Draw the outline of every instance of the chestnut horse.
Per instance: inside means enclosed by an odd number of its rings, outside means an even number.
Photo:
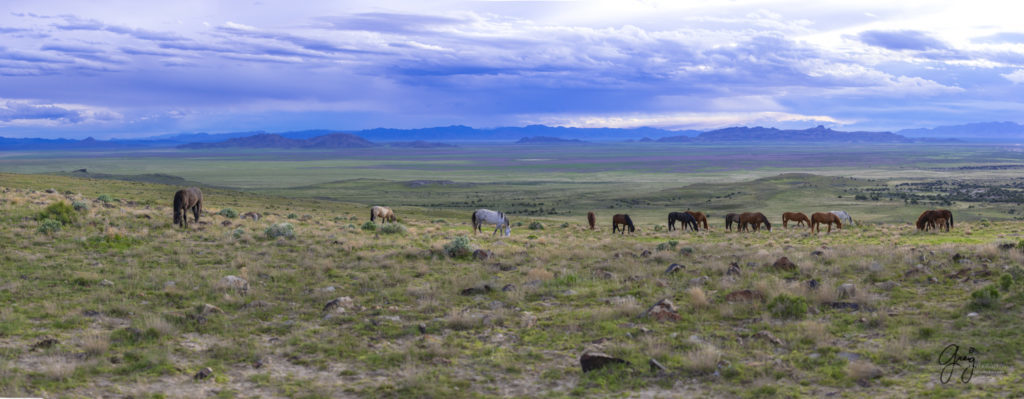
[[[766,216],[759,212],[746,212],[739,215],[739,231],[746,231],[749,225],[752,227],[754,231],[758,231],[761,224],[764,224],[767,230],[771,232],[771,225]]]
[[[587,216],[587,220],[589,225],[590,230],[594,230],[595,229],[596,219],[596,215],[592,212],[588,212]]]
[[[737,223],[737,229],[740,227],[738,226],[739,220],[739,214],[734,213],[730,213],[726,215],[725,216],[725,223],[727,230],[731,231],[733,222]]]
[[[925,210],[919,217],[916,224],[918,230],[926,230],[929,228],[941,230],[944,226],[948,232],[953,223],[953,218],[951,212],[947,210]]]
[[[690,211],[688,210],[684,212],[688,214],[694,218],[698,225],[703,224],[703,228],[706,230],[709,230],[707,219],[704,213],[697,211]]]
[[[619,229],[618,225],[623,225],[620,234],[624,234],[627,226],[628,226],[630,234],[631,233],[635,232],[635,227],[631,219],[628,214],[617,214],[613,216],[613,234]]]
[[[833,222],[838,229],[842,229],[842,223],[839,217],[832,213],[826,212],[818,212],[811,215],[811,232],[814,233],[816,226],[819,233],[820,231],[820,224],[827,224],[828,228],[827,233],[830,233]]]
[[[782,214],[783,226],[784,228],[788,228],[788,222],[791,221],[797,222],[797,226],[806,225],[810,225],[810,219],[805,214],[798,212],[786,212]]]
[[[198,223],[202,208],[202,202],[203,200],[201,191],[198,188],[193,187],[185,189],[179,190],[174,194],[173,201],[173,220],[175,225],[179,225],[184,228],[188,228],[187,215],[188,210],[192,210],[194,216],[194,220]]]
[[[677,221],[681,222],[682,228],[684,230],[688,227],[695,231],[699,230],[699,226],[696,219],[691,213],[687,212],[672,212],[668,214],[668,230],[671,231],[675,229],[675,222]]]

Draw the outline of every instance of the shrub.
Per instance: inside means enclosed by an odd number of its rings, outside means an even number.
[[[768,306],[774,316],[781,318],[802,318],[806,313],[808,309],[808,304],[805,298],[797,296],[790,296],[785,294],[781,294],[772,299]]]
[[[361,227],[362,230],[367,231],[373,231],[377,230],[377,225],[375,222],[371,221],[366,221]]]
[[[999,282],[1000,288],[1004,291],[1008,291],[1012,285],[1014,280],[1010,274],[1004,274],[1000,276]]]
[[[678,245],[678,241],[672,240],[669,241],[664,243],[657,244],[656,251],[675,250],[676,245]]]
[[[44,234],[52,234],[60,230],[63,225],[60,221],[53,219],[46,219],[41,221],[37,231]]]
[[[663,230],[664,228],[664,226],[660,225],[655,225],[654,227],[654,231],[659,232]]]
[[[83,201],[74,201],[72,204],[73,209],[76,211],[88,211],[89,209],[89,205],[87,202]]]
[[[294,237],[294,228],[292,224],[288,223],[278,223],[270,226],[265,230],[265,233],[268,238],[276,238],[281,237],[290,238]]]
[[[533,230],[543,230],[544,226],[539,222],[538,221],[534,221],[529,224],[528,229]]]
[[[567,222],[564,223],[559,227],[563,228],[567,228],[571,225]]]
[[[99,196],[96,199],[102,202],[107,203],[111,202],[114,200],[112,196],[108,194],[103,194]]]
[[[236,239],[237,239],[241,238],[244,234],[245,233],[243,229],[239,228],[236,228],[232,233],[233,237]]]
[[[467,258],[471,256],[474,250],[468,237],[464,236],[457,236],[448,244],[444,245],[444,249],[448,256],[455,258]]]
[[[294,219],[298,218],[298,215],[294,213],[291,213],[287,215],[288,220],[289,219]]]
[[[235,218],[238,216],[238,212],[231,208],[223,208],[216,214],[223,216],[227,218]]]
[[[73,207],[62,201],[51,204],[36,216],[36,220],[41,221],[50,220],[54,220],[58,222],[62,225],[67,225],[72,224],[77,221],[78,216]]]
[[[380,226],[378,230],[381,234],[404,234],[407,232],[407,228],[403,225],[399,223],[388,223]]]
[[[975,291],[971,295],[972,299],[969,305],[970,308],[976,310],[995,308],[998,304],[1000,295],[995,285],[991,284],[983,288]]]

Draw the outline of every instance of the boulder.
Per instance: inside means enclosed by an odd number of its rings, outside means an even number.
[[[672,274],[680,271],[685,270],[685,266],[675,263],[673,263],[665,270],[664,274]]]
[[[688,285],[691,286],[700,286],[705,285],[709,282],[710,278],[707,276],[702,276],[700,277],[694,278],[690,280],[689,279]]]
[[[480,249],[478,249],[474,251],[472,255],[474,259],[481,260],[486,260],[493,257],[494,255],[492,251],[488,250]]]
[[[764,296],[761,292],[754,290],[745,289],[731,292],[724,297],[725,301],[730,302],[750,302],[756,300],[764,301]]]
[[[334,299],[326,303],[322,310],[324,312],[334,312],[332,311],[344,312],[346,307],[352,306],[353,302],[352,298],[346,296]]]
[[[737,262],[732,262],[729,267],[726,273],[726,275],[735,276],[739,276],[741,275],[741,271],[740,267]]]
[[[483,284],[483,285],[472,287],[467,288],[460,291],[460,294],[465,296],[476,295],[480,295],[488,293],[494,289],[488,284]]]
[[[837,295],[838,299],[843,299],[852,298],[856,296],[856,288],[854,284],[850,283],[846,283],[839,286]]]
[[[666,298],[659,301],[649,308],[645,313],[646,316],[658,321],[676,321],[681,320],[681,316],[678,314],[678,310],[671,300]]]
[[[797,269],[797,266],[791,261],[786,257],[784,256],[779,258],[774,262],[772,266],[775,270],[788,271],[793,271]]]
[[[630,365],[631,363],[623,359],[613,357],[603,353],[595,351],[586,351],[580,356],[579,361],[583,372],[587,372],[603,368],[609,365],[620,364]]]
[[[238,292],[243,294],[247,292],[249,288],[249,283],[243,278],[232,275],[229,275],[224,277],[218,282],[217,286],[222,289],[229,290],[234,290]]]

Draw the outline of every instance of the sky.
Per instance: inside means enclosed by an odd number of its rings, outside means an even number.
[[[655,127],[673,130],[750,126],[801,128],[823,125],[841,130],[886,131],[990,121],[1024,121],[1024,3],[999,1],[700,1],[678,0],[566,1],[399,1],[277,0],[238,1],[5,0],[0,13],[0,137],[128,138],[189,132],[286,131],[312,129],[412,128],[457,125],[482,128],[536,124],[578,127]]]

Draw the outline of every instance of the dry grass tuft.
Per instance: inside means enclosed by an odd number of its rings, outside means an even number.
[[[551,280],[555,277],[553,273],[544,269],[538,268],[535,268],[528,270],[526,276],[528,281],[538,280],[545,281]]]
[[[700,287],[690,287],[686,292],[689,299],[690,304],[696,309],[703,309],[708,307],[709,303],[708,299],[704,290]]]
[[[685,368],[691,372],[704,373],[709,373],[715,370],[722,356],[722,352],[717,348],[709,344],[705,344],[698,348],[687,352],[684,356],[684,360]]]

